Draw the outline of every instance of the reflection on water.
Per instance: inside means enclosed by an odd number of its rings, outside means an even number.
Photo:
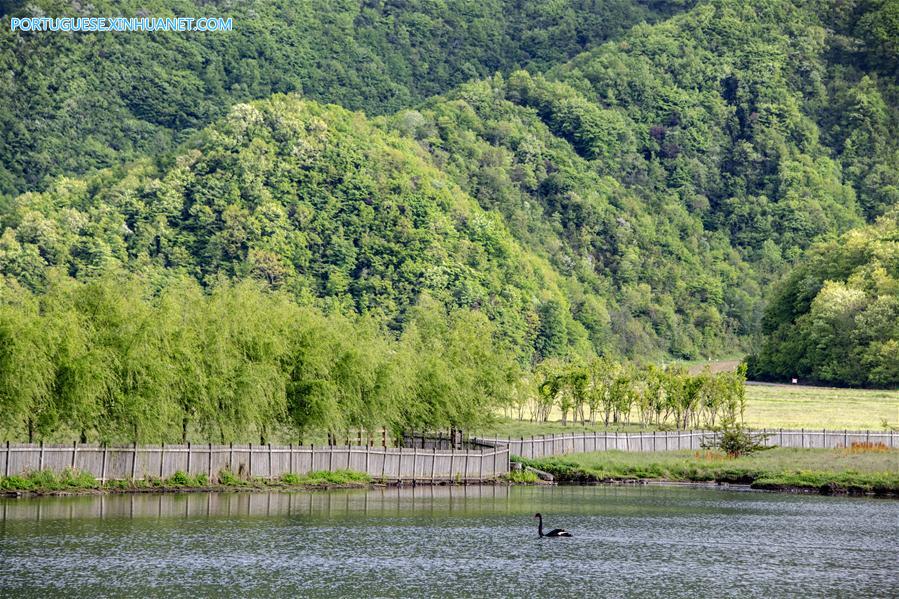
[[[319,492],[133,495],[0,500],[0,596],[166,596],[556,596],[639,595],[674,596],[721,595],[758,596],[844,594],[893,597],[897,588],[899,503],[880,500],[797,496],[665,487],[427,487]],[[537,539],[533,512],[544,512],[548,527],[564,526],[576,535],[570,539]]]

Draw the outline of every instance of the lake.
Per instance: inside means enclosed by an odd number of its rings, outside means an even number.
[[[0,499],[0,596],[248,596],[331,597],[460,596],[483,597],[534,596],[735,596],[746,597],[848,595],[862,597],[895,596],[899,591],[899,501],[808,496],[663,486],[618,487],[598,486],[517,487],[471,486],[271,493],[220,493]],[[548,528],[565,527],[574,538],[538,539],[533,513],[542,511]]]

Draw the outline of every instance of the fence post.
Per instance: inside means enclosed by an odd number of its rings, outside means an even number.
[[[455,450],[455,436],[453,436],[453,441],[450,448],[451,452],[449,473],[451,482],[455,477],[454,472]]]
[[[386,472],[387,450],[386,447],[382,447],[383,454],[382,469],[381,473],[381,477],[382,481],[385,478]]]
[[[251,477],[253,476],[253,445],[251,442],[249,445],[249,449],[248,472],[248,476]]]
[[[432,462],[431,475],[430,480],[433,485],[435,478],[436,467],[437,451],[437,446],[436,443],[433,449]]]
[[[160,472],[159,474],[160,478],[163,478],[164,460],[164,455],[165,445],[164,441],[161,445],[160,458]]]
[[[329,445],[328,464],[328,470],[329,472],[333,471],[332,466],[333,468],[333,445]]]
[[[868,429],[866,429],[866,448],[870,443],[870,430]]]
[[[188,442],[187,462],[186,471],[187,474],[190,475],[190,470],[192,458],[192,446],[190,442]]]
[[[39,466],[39,471],[43,471],[44,457],[44,442],[42,439],[40,442]]]
[[[5,476],[8,477],[10,470],[10,443],[8,440],[6,443],[6,448],[5,471]]]
[[[272,454],[272,448],[271,443],[268,443],[268,476],[269,480],[274,479],[272,469],[273,471]]]
[[[136,440],[133,444],[132,453],[131,477],[132,482],[135,478],[136,474],[136,469],[137,447]]]
[[[77,458],[77,441],[76,441],[74,442],[73,443],[73,448],[72,461],[71,466],[72,470],[76,470]]]
[[[416,467],[417,457],[417,449],[415,446],[415,442],[414,433],[413,431],[412,444],[413,455],[411,475],[413,486],[415,482]]]
[[[484,455],[484,451],[483,447],[480,448],[479,463],[479,473],[478,478],[479,482],[483,482],[483,467]]]
[[[464,469],[462,479],[463,481],[467,481],[468,475],[469,455],[471,451],[470,448],[465,448],[464,461]]]
[[[370,467],[370,446],[367,442],[364,449],[366,449],[365,454],[365,472],[370,475],[369,469]],[[360,443],[361,445],[361,440]]]
[[[104,442],[103,449],[102,461],[101,472],[101,482],[105,483],[106,481],[107,464],[108,454],[108,447]]]
[[[801,428],[800,431],[801,432],[800,436],[801,444],[801,448],[805,448],[805,441],[804,432],[804,428]]]
[[[653,452],[657,451],[657,440],[656,431],[652,431],[653,438],[653,445],[652,443],[653,448]]]
[[[212,455],[213,457],[212,445],[210,442],[208,445],[208,452],[207,475],[207,481],[212,481]]]

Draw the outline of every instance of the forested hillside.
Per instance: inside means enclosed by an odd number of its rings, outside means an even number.
[[[187,272],[208,286],[217,277],[258,277],[304,301],[332,297],[345,309],[377,313],[398,330],[421,288],[451,305],[484,309],[528,362],[572,352],[691,356],[718,351],[757,329],[765,286],[814,240],[848,230],[892,204],[895,142],[887,138],[865,164],[885,180],[867,189],[869,175],[852,182],[856,128],[837,150],[823,142],[842,130],[828,119],[839,92],[858,100],[859,119],[870,117],[875,132],[896,122],[895,87],[881,72],[892,68],[888,53],[867,49],[838,53],[818,13],[785,1],[747,5],[723,0],[702,4],[661,24],[641,27],[542,75],[519,71],[473,83],[372,124],[361,116],[284,97],[253,106],[239,105],[214,127],[190,137],[178,154],[79,181],[59,179],[46,194],[19,196],[7,212],[3,271],[38,290],[46,268],[60,265],[79,278],[104,270],[110,263]],[[418,142],[414,145],[386,133],[385,128]],[[406,224],[419,235],[408,238]]]
[[[271,435],[273,423],[294,431],[355,426],[467,425],[483,417],[544,361],[692,358],[747,348],[760,327],[771,285],[795,264],[764,319],[770,340],[751,368],[758,376],[783,377],[791,361],[814,380],[873,385],[895,382],[895,330],[883,324],[890,319],[899,174],[896,4],[884,1],[820,2],[708,0],[670,18],[623,32],[626,24],[667,13],[680,3],[426,3],[418,7],[349,3],[329,12],[311,4],[224,4],[249,24],[235,36],[75,35],[0,34],[5,101],[2,153],[7,194],[0,205],[0,398],[10,427],[31,432],[76,431],[88,436],[170,438],[173,424],[218,440]],[[843,342],[823,347],[822,315],[848,297],[848,313],[837,313]],[[251,386],[257,394],[252,413],[242,403]],[[845,369],[849,360],[861,360],[869,372]],[[880,323],[873,337],[863,337],[869,321]],[[876,254],[882,269],[862,265]],[[841,246],[867,248],[843,256]]]
[[[690,4],[690,0],[565,0],[549,3],[539,0],[341,1],[223,0],[212,2],[193,0],[111,1],[34,0],[0,2],[3,14],[62,16],[231,16],[236,26],[232,33],[86,33],[53,35],[11,32],[8,15],[0,31],[0,195],[44,188],[47,176],[81,173],[169,150],[208,123],[225,115],[233,103],[268,97],[275,93],[299,93],[310,98],[380,115],[406,108],[462,82],[518,67],[542,70],[610,37],[621,35],[636,22],[652,21]]]

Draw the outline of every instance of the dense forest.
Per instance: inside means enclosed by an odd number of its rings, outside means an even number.
[[[895,386],[899,380],[899,210],[894,210],[873,225],[851,231],[837,240],[822,243],[813,247],[804,260],[777,286],[770,299],[763,322],[766,339],[760,352],[749,359],[750,373],[754,378],[780,380],[795,377],[818,383],[884,387]]]
[[[899,142],[893,132],[899,124],[899,9],[890,1],[709,0],[701,2],[385,2],[216,4],[217,13],[235,15],[235,34],[64,35],[0,32],[3,84],[0,196],[0,399],[9,429],[33,436],[75,431],[89,437],[171,438],[173,429],[220,439],[324,428],[469,425],[520,395],[519,385],[555,365],[697,357],[749,349],[764,334],[748,373],[777,380],[794,375],[834,384],[898,385],[895,306]],[[43,0],[5,10],[55,14],[110,13],[112,4],[79,5]],[[213,5],[158,3],[133,10],[197,15]],[[627,397],[642,397],[651,377],[636,374]]]
[[[11,33],[8,15],[0,32],[0,136],[0,194],[42,189],[53,175],[82,173],[170,150],[211,121],[223,117],[234,103],[264,98],[276,93],[298,93],[308,98],[374,114],[386,114],[410,106],[461,83],[522,66],[540,70],[563,61],[604,39],[621,35],[637,22],[656,20],[686,5],[686,0],[566,0],[548,3],[540,0],[445,0],[299,1],[101,0],[85,3],[68,0],[0,1],[0,14],[63,16],[231,16],[236,26],[232,33],[150,33],[138,35],[95,33],[52,35]]]

